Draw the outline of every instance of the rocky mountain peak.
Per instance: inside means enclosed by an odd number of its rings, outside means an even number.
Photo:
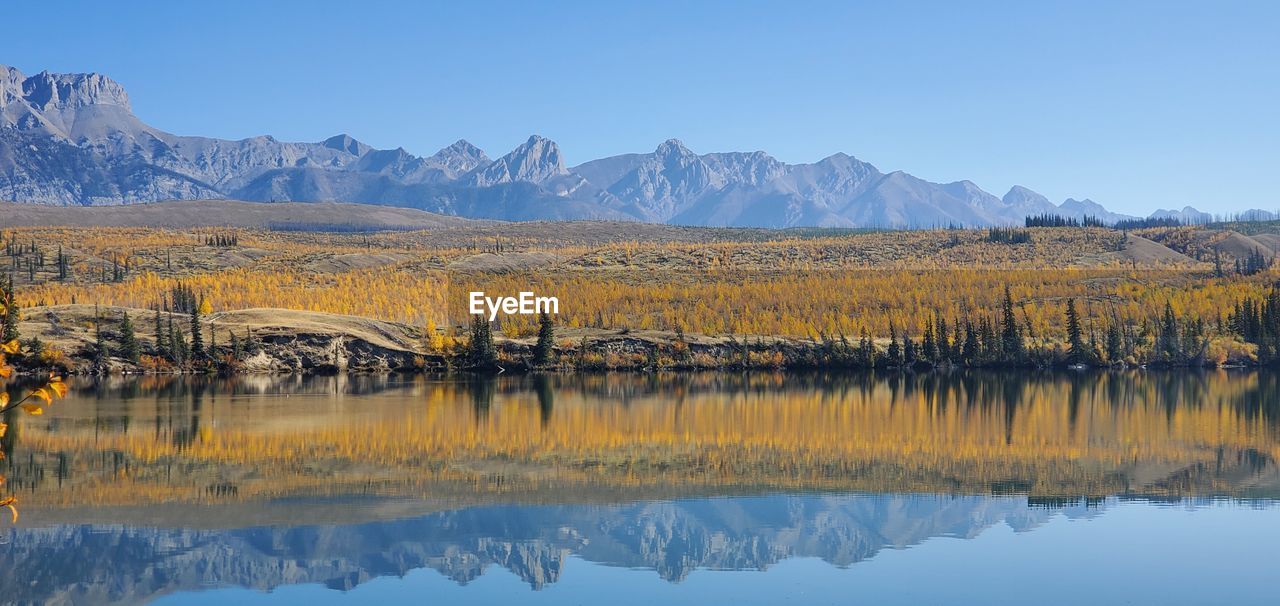
[[[695,154],[685,146],[680,139],[672,138],[665,141],[657,147],[654,153],[657,156],[662,158],[673,157],[685,157],[694,156]]]
[[[22,97],[22,83],[26,77],[22,72],[14,68],[8,66],[0,65],[0,108],[3,108],[10,103]]]
[[[130,99],[122,85],[106,76],[97,73],[79,74],[55,74],[45,71],[22,81],[22,94],[32,106],[42,111],[76,109],[92,105],[115,105],[130,111]]]
[[[1035,191],[1020,185],[1014,185],[1001,199],[1002,204],[1007,208],[1005,215],[1011,218],[1019,216],[1023,217],[1036,216],[1046,214],[1053,214],[1058,212],[1058,208],[1044,196]]]
[[[345,152],[357,156],[361,156],[372,148],[345,134],[339,134],[325,140],[320,144],[327,148]]]
[[[456,174],[461,174],[490,163],[490,160],[482,150],[464,139],[460,139],[454,143],[438,151],[430,159],[433,163],[446,168]]]
[[[568,174],[558,145],[553,141],[538,135],[531,135],[527,141],[494,162],[471,173],[469,183],[478,186],[489,186],[503,183],[518,182],[540,183],[552,178]]]
[[[1013,185],[1003,198],[1006,203],[1015,202],[1020,202],[1030,200],[1040,200],[1049,201],[1044,196],[1026,187],[1019,185]]]

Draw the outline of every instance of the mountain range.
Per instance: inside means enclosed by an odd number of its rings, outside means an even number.
[[[281,142],[268,135],[239,140],[174,135],[149,126],[133,114],[128,94],[121,85],[104,75],[39,73],[30,77],[13,68],[0,65],[0,200],[49,205],[111,205],[186,199],[234,199],[263,202],[341,201],[414,208],[447,215],[504,220],[626,220],[704,226],[769,227],[894,227],[1021,225],[1026,216],[1050,213],[1079,218],[1089,215],[1111,222],[1132,217],[1111,212],[1093,201],[1068,199],[1059,205],[1020,185],[998,198],[969,181],[936,184],[900,171],[886,173],[842,152],[810,164],[786,164],[761,151],[696,154],[675,138],[663,142],[653,152],[611,156],[567,168],[557,143],[536,135],[496,160],[463,139],[425,158],[402,149],[380,150],[342,134],[314,143]],[[1198,217],[1204,214],[1189,208],[1165,213]]]

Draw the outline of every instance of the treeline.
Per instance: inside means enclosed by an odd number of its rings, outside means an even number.
[[[1030,231],[1008,227],[994,227],[989,229],[986,240],[993,243],[1016,244],[1030,243],[1033,239]]]
[[[1123,219],[1110,224],[1097,217],[1087,215],[1079,219],[1057,214],[1048,213],[1025,217],[1025,227],[1073,228],[1084,227],[1101,227],[1124,231],[1160,227],[1180,227],[1188,224],[1174,217],[1158,217]]]
[[[1254,250],[1243,259],[1236,259],[1235,264],[1235,270],[1238,275],[1247,276],[1251,276],[1261,273],[1270,269],[1272,265],[1272,258],[1265,255],[1262,251],[1255,248]]]
[[[1025,227],[1049,227],[1053,228],[1072,227],[1108,227],[1100,218],[1086,215],[1081,219],[1055,214],[1047,214],[1028,216],[1025,220]]]
[[[1257,347],[1257,358],[1261,363],[1273,364],[1280,361],[1280,290],[1273,289],[1265,299],[1247,298],[1237,304],[1229,317],[1228,324],[1231,330],[1243,340]]]
[[[891,325],[887,346],[881,349],[868,334],[855,343],[845,338],[822,337],[820,347],[804,355],[797,365],[818,368],[833,367],[907,369],[918,370],[941,367],[996,368],[1050,367],[1071,365],[1094,366],[1120,366],[1136,364],[1186,365],[1202,363],[1207,341],[1200,322],[1179,322],[1168,305],[1160,322],[1134,330],[1118,321],[1110,322],[1102,331],[1085,329],[1074,299],[1067,300],[1063,321],[1067,335],[1066,343],[1048,343],[1034,339],[1029,325],[1019,320],[1013,299],[1007,288],[998,314],[960,317],[949,321],[939,313],[926,320],[923,334],[918,336],[901,334]],[[1135,357],[1140,342],[1151,339],[1155,346],[1140,359]]]
[[[478,370],[560,368],[587,370],[636,369],[738,369],[765,368],[930,370],[940,368],[978,368],[1003,369],[1069,367],[1123,367],[1146,366],[1173,367],[1211,366],[1230,361],[1240,363],[1271,363],[1280,360],[1280,294],[1272,294],[1265,302],[1244,301],[1229,320],[1230,330],[1244,342],[1257,345],[1257,357],[1248,358],[1243,347],[1234,359],[1211,356],[1210,328],[1202,319],[1181,317],[1168,302],[1160,315],[1133,326],[1113,317],[1101,326],[1086,326],[1074,299],[1067,299],[1062,320],[1066,333],[1065,342],[1040,339],[1019,315],[1020,310],[1007,288],[999,310],[993,314],[977,314],[948,319],[938,312],[925,321],[923,334],[908,335],[890,324],[888,338],[823,336],[811,341],[747,338],[712,344],[692,342],[678,329],[670,342],[634,340],[601,338],[554,345],[553,323],[545,316],[541,319],[538,343],[533,349],[510,342],[495,346],[489,322],[479,317],[473,319],[469,340],[461,341],[451,356],[454,367]]]
[[[235,233],[229,234],[206,234],[204,238],[204,242],[206,246],[219,247],[235,247],[239,245],[239,236]]]
[[[1150,218],[1128,219],[1121,220],[1112,225],[1113,229],[1124,231],[1149,228],[1164,227],[1181,227],[1187,225],[1187,223],[1176,218],[1172,217],[1164,217],[1160,218],[1148,217]]]

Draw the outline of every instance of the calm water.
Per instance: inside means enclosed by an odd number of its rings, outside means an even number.
[[[229,380],[152,378],[84,383],[42,417],[11,415],[3,444],[8,489],[20,498],[22,519],[0,535],[0,597],[16,603],[443,603],[651,604],[756,603],[1042,603],[1139,604],[1276,603],[1275,558],[1280,541],[1280,377],[1272,373],[1058,375],[958,374],[941,376],[627,375],[498,378],[257,377]]]

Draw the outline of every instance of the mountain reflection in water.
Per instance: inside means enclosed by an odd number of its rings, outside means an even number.
[[[569,560],[655,571],[661,579],[679,583],[696,570],[762,570],[789,558],[817,558],[840,568],[937,537],[971,538],[994,526],[1029,531],[1052,520],[1100,517],[1118,504],[1219,503],[1268,511],[1280,490],[1280,383],[1272,373],[1215,373],[863,375],[608,375],[486,378],[290,377],[115,379],[75,384],[73,394],[43,417],[12,416],[3,444],[9,486],[23,502],[23,520],[4,539],[1,595],[15,602],[131,603],[177,591],[222,586],[268,589],[306,582],[346,590],[377,577],[430,568],[463,585],[499,566],[536,590],[557,583]]]
[[[228,529],[142,528],[114,525],[58,525],[14,531],[3,548],[9,565],[2,573],[7,596],[20,595],[35,601],[76,597],[89,601],[134,601],[176,590],[221,585],[268,589],[287,584],[318,583],[345,590],[379,575],[401,576],[413,569],[430,568],[463,585],[481,576],[490,565],[508,569],[535,590],[557,580],[570,555],[606,565],[649,569],[676,583],[698,568],[718,570],[761,570],[788,557],[816,557],[837,566],[847,566],[871,557],[884,548],[905,548],[933,537],[971,537],[1000,522],[1020,531],[1033,529],[1058,512],[1074,517],[1097,515],[1106,503],[1078,503],[1059,508],[1030,506],[1024,497],[793,494],[752,497],[686,499],[618,505],[509,505],[472,507],[395,520],[343,525],[258,526]],[[302,512],[314,503],[297,503]]]

